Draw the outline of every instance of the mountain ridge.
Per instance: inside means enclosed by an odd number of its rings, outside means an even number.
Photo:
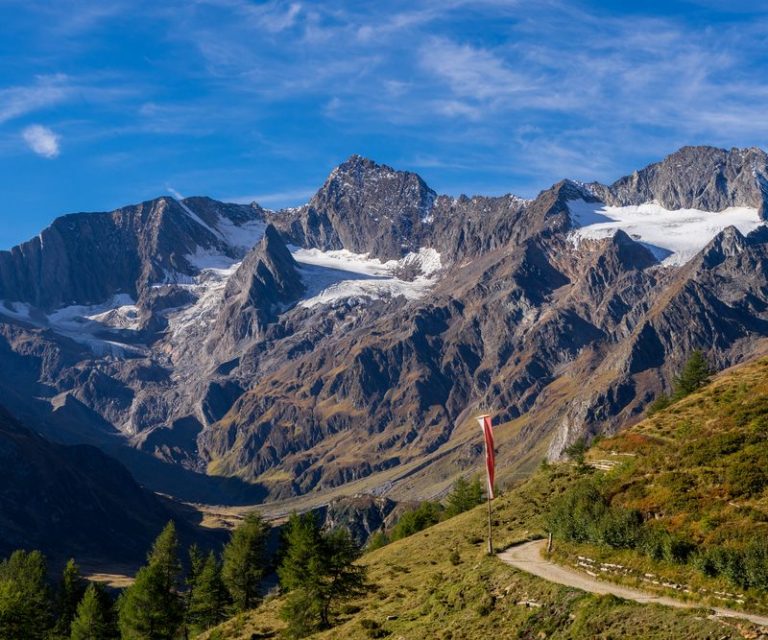
[[[126,250],[131,267],[100,282],[50,292],[50,284],[33,288],[41,306],[7,299],[12,258],[0,256],[0,344],[26,365],[26,387],[42,401],[22,408],[48,437],[57,438],[56,414],[44,406],[69,393],[82,403],[80,438],[102,443],[103,422],[113,427],[117,438],[147,458],[196,474],[236,478],[272,499],[328,490],[355,481],[375,492],[403,491],[403,498],[416,497],[442,478],[437,457],[472,465],[480,461],[469,424],[473,406],[484,405],[502,421],[526,424],[501,453],[514,463],[546,449],[553,458],[580,435],[611,431],[637,418],[651,398],[668,387],[675,369],[691,349],[704,349],[718,366],[727,366],[756,353],[768,331],[768,245],[761,225],[765,153],[690,147],[609,186],[562,181],[531,199],[439,196],[418,177],[354,155],[336,168],[306,206],[275,212],[254,205],[230,205],[203,198],[163,199],[108,214],[111,221],[147,221]],[[657,246],[644,240],[642,200],[651,197],[666,205],[722,207],[721,212],[698,211],[694,257],[681,265],[667,261]],[[410,465],[421,468],[392,487],[375,479]],[[75,291],[83,304],[55,307],[65,291]],[[607,219],[630,212],[629,220],[597,233]],[[95,306],[90,291],[114,297]],[[666,209],[655,203],[654,220],[663,220]],[[58,250],[50,264],[69,258]],[[734,219],[744,232],[726,229]],[[741,206],[738,221],[727,212]]]

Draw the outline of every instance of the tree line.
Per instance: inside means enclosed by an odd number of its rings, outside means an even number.
[[[197,545],[189,546],[183,559],[175,524],[170,521],[152,544],[145,564],[136,573],[133,583],[114,598],[103,585],[85,580],[74,560],[68,561],[56,586],[49,585],[46,559],[41,552],[18,550],[0,563],[0,639],[7,640],[187,640],[235,615],[255,607],[261,602],[264,577],[274,571],[286,596],[281,612],[290,637],[301,637],[332,626],[344,600],[361,596],[368,588],[365,567],[356,562],[362,553],[345,528],[323,531],[314,513],[293,514],[281,530],[281,543],[275,558],[266,552],[271,525],[256,513],[248,514],[233,532],[221,553],[203,553]],[[380,532],[371,539],[368,549],[408,536],[447,518],[466,511],[483,502],[483,485],[478,477],[471,480],[458,478],[444,504],[429,500],[404,513],[389,533]]]
[[[42,552],[18,550],[0,563],[0,637],[4,640],[174,640],[191,638],[236,614],[257,606],[262,598],[262,580],[275,567],[266,550],[270,525],[257,514],[249,514],[233,532],[220,555],[212,551],[205,555],[195,544],[188,548],[186,563],[182,563],[176,527],[171,521],[158,536],[148,554],[146,564],[139,569],[132,585],[124,589],[115,600],[101,584],[84,580],[74,560],[68,561],[56,586],[49,585],[45,558]],[[358,595],[366,589],[365,568],[355,564],[360,552],[345,529],[323,532],[314,514],[292,515],[284,529],[277,570],[282,590],[289,594],[283,610],[290,636],[299,637],[332,624],[338,603]]]
[[[438,501],[424,501],[417,506],[404,512],[389,532],[379,531],[372,535],[366,548],[369,552],[392,542],[409,536],[449,518],[469,510],[480,504],[484,501],[484,486],[479,477],[475,476],[471,480],[461,477],[456,480],[451,491],[447,496],[444,504]]]
[[[713,372],[703,353],[699,350],[695,350],[691,354],[680,373],[674,377],[672,393],[668,394],[663,392],[649,405],[647,412],[649,417],[693,393],[709,383]]]

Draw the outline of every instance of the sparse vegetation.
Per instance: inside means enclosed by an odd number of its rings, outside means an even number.
[[[654,562],[669,566],[670,575],[675,573],[674,565],[686,565],[705,577],[722,579],[741,590],[754,607],[765,607],[768,569],[768,545],[764,542],[768,533],[768,360],[759,360],[721,377],[708,387],[700,387],[711,375],[702,356],[694,354],[677,381],[684,399],[628,431],[599,443],[587,453],[587,461],[609,458],[624,462],[611,472],[599,473],[572,486],[554,503],[549,515],[552,531],[562,540],[616,550],[632,549]],[[649,564],[644,565],[649,572],[658,570]],[[612,557],[600,551],[603,559]]]
[[[647,413],[649,417],[665,409],[674,403],[690,395],[709,383],[713,372],[701,350],[694,350],[679,375],[674,378],[674,386],[672,395],[662,393],[648,406]]]

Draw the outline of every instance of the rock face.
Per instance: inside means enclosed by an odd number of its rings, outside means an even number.
[[[374,533],[385,530],[391,527],[404,510],[404,505],[400,505],[394,501],[384,497],[377,497],[369,495],[359,495],[359,496],[339,498],[333,500],[315,511],[323,529],[331,530],[343,527],[349,531],[353,539],[359,546],[363,546]]]
[[[105,214],[73,214],[59,218],[35,238],[8,251],[0,251],[0,300],[24,302],[45,309],[72,304],[90,305],[100,303],[118,293],[125,293],[136,299],[147,293],[151,285],[182,279],[198,272],[187,257],[199,250],[216,250],[236,258],[238,252],[226,240],[218,226],[222,220],[236,226],[259,218],[260,210],[232,205],[215,209],[207,199],[193,199],[193,204],[202,200],[208,205],[199,215],[192,213],[188,205],[165,197]]]
[[[660,162],[649,166],[617,181],[608,187],[595,184],[597,195],[608,204],[622,205],[637,205],[654,201],[669,209],[689,208],[717,212],[733,206],[747,206],[759,209],[764,220],[768,214],[768,157],[765,152],[757,148],[724,150],[710,147],[685,147]]]
[[[269,323],[275,320],[281,311],[299,298],[305,288],[300,277],[297,264],[274,226],[268,225],[261,241],[244,259],[226,285],[220,311],[212,334],[221,339],[208,344],[213,350],[227,349],[231,351],[245,340],[252,341],[262,336]]]
[[[37,548],[60,560],[65,553],[80,558],[106,560],[121,563],[140,562],[157,534],[172,516],[154,495],[138,486],[126,469],[94,447],[82,445],[66,446],[50,443],[20,424],[4,408],[0,407],[0,556],[4,557],[16,548]]]
[[[354,156],[337,168],[307,206],[276,212],[192,197],[180,203],[165,198],[108,214],[85,214],[63,218],[37,240],[0,255],[0,390],[13,410],[52,439],[95,444],[121,456],[143,482],[173,493],[182,489],[205,494],[184,496],[212,502],[283,498],[355,483],[350,490],[405,498],[435,495],[437,485],[479,463],[481,452],[471,414],[482,406],[510,425],[499,429],[499,467],[507,472],[528,468],[546,453],[555,458],[576,437],[612,431],[637,419],[656,394],[667,389],[692,349],[703,349],[715,366],[726,367],[765,350],[768,333],[768,231],[758,225],[766,203],[766,155],[761,151],[688,147],[609,186],[562,181],[532,199],[438,196],[419,177]],[[590,236],[576,231],[607,219],[601,208],[652,203],[669,209],[696,208],[706,223],[694,228],[697,255],[684,264],[659,261],[637,230]],[[109,253],[119,252],[113,274],[104,265]],[[739,218],[729,217],[729,207],[746,207]],[[572,213],[577,205],[590,212],[586,219]],[[732,218],[745,229],[727,228]]]

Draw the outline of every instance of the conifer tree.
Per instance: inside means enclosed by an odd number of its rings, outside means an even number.
[[[109,598],[100,585],[91,583],[87,588],[82,599],[77,608],[75,616],[71,624],[70,640],[112,640],[117,638],[117,630],[114,621]]]
[[[453,488],[447,499],[447,506],[446,513],[450,517],[466,511],[474,507],[483,502],[483,490],[481,480],[476,476],[471,482],[463,477],[459,477],[454,484]]]
[[[365,547],[366,552],[370,552],[378,549],[389,544],[390,540],[385,531],[379,530],[372,534],[369,539]]]
[[[234,530],[229,541],[224,550],[223,557],[222,577],[232,599],[233,605],[236,611],[242,611],[252,608],[259,600],[259,586],[265,573],[267,564],[266,547],[270,526],[258,513],[250,513],[245,517],[244,522]]]
[[[46,581],[46,558],[38,551],[27,552],[18,550],[0,564],[0,637],[4,640],[39,640],[45,637],[51,625],[49,593]]]
[[[124,591],[119,603],[119,625],[123,640],[172,640],[183,621],[183,606],[178,590],[181,568],[178,556],[178,541],[175,526],[170,521],[156,540],[148,556],[148,563],[138,571],[133,585]]]
[[[673,399],[677,400],[693,393],[708,383],[711,377],[712,372],[703,354],[700,350],[695,350],[691,355],[680,374],[675,378],[674,383],[675,388]]]
[[[197,579],[201,572],[205,562],[205,557],[197,545],[193,543],[188,549],[189,563],[189,569],[185,581],[187,589],[184,595],[184,638],[189,637],[189,613],[192,601],[195,596],[195,592],[197,583]]]
[[[290,592],[281,613],[289,625],[288,633],[298,638],[315,630],[330,627],[334,606],[340,601],[361,595],[365,588],[365,568],[354,564],[360,553],[348,531],[342,528],[323,535],[313,513],[292,515],[285,531],[283,557],[278,573],[282,588]]]
[[[227,601],[227,591],[222,579],[221,566],[214,553],[210,552],[196,576],[191,591],[189,606],[187,612],[187,622],[189,629],[196,633],[206,630],[224,620]]]
[[[82,578],[79,568],[74,559],[70,559],[64,567],[56,598],[55,614],[57,619],[54,628],[54,637],[69,637],[71,624],[76,614],[78,606],[86,590],[86,581]]]

